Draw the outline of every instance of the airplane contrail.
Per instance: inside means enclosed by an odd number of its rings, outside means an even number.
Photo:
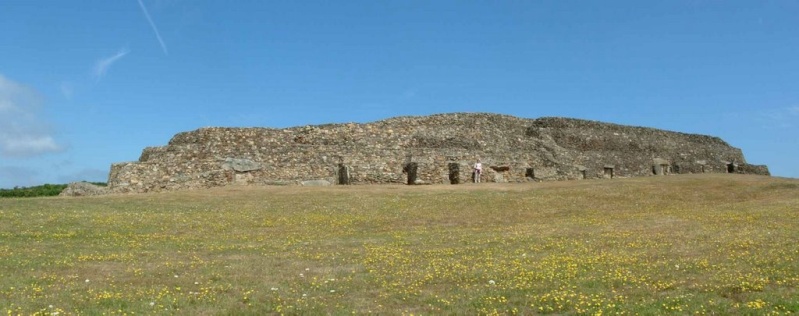
[[[153,30],[161,46],[164,53],[168,56],[168,51],[166,45],[161,37],[159,32],[155,24],[151,18],[145,6],[142,1],[143,0],[138,0],[138,2],[145,16]]]

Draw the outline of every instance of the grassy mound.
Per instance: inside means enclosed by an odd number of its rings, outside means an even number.
[[[0,312],[12,314],[280,314],[443,314],[663,314],[755,314],[799,312],[799,180],[753,176],[717,174],[520,184],[404,186],[268,187],[232,187],[201,191],[71,198],[0,199]]]

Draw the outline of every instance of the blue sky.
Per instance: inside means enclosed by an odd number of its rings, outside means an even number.
[[[207,126],[280,127],[327,123],[368,122],[401,115],[423,115],[452,112],[492,112],[522,117],[563,116],[717,136],[743,151],[749,163],[766,164],[775,176],[799,178],[799,1],[299,1],[107,0],[65,1],[5,0],[0,5],[0,188],[82,180],[106,181],[111,163],[137,160],[144,147],[165,145],[174,134]]]

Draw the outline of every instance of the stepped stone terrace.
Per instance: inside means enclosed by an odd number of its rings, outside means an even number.
[[[472,182],[472,165],[479,160],[483,163],[483,182],[515,182],[590,179],[696,173],[740,173],[770,175],[767,166],[747,164],[742,152],[717,137],[567,118],[549,117],[531,119],[488,113],[453,113],[414,117],[397,117],[365,124],[354,123],[315,125],[287,128],[203,128],[175,135],[166,146],[145,148],[138,161],[112,164],[108,182],[110,191],[120,193],[189,189],[233,185],[420,184],[459,184]]]

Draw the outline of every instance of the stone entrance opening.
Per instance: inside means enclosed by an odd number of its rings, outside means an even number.
[[[450,184],[459,184],[460,167],[458,163],[453,162],[448,164],[449,176],[449,178]]]
[[[653,160],[652,171],[654,175],[666,175],[670,173],[671,171],[671,167],[672,163],[669,160],[661,158],[653,158]]]
[[[672,173],[676,174],[680,174],[680,166],[676,164],[673,164],[671,167],[671,169]]]
[[[349,169],[346,165],[342,164],[338,164],[337,171],[337,184],[342,185],[347,185],[351,184],[350,180]]]
[[[586,170],[580,170],[580,173],[581,179],[586,179]]]
[[[604,177],[612,179],[614,176],[614,168],[610,167],[604,167]]]
[[[736,167],[734,163],[730,163],[728,164],[727,165],[727,173],[734,173],[736,171]]]
[[[535,179],[535,175],[534,168],[526,168],[525,173],[525,177],[532,179]]]
[[[667,164],[656,164],[658,165],[653,165],[652,169],[653,175],[665,175],[669,174],[671,170],[671,166]]]
[[[415,162],[409,162],[411,163],[407,163],[404,167],[403,170],[407,175],[407,183],[408,185],[412,185],[416,183],[417,178],[418,164]]]

